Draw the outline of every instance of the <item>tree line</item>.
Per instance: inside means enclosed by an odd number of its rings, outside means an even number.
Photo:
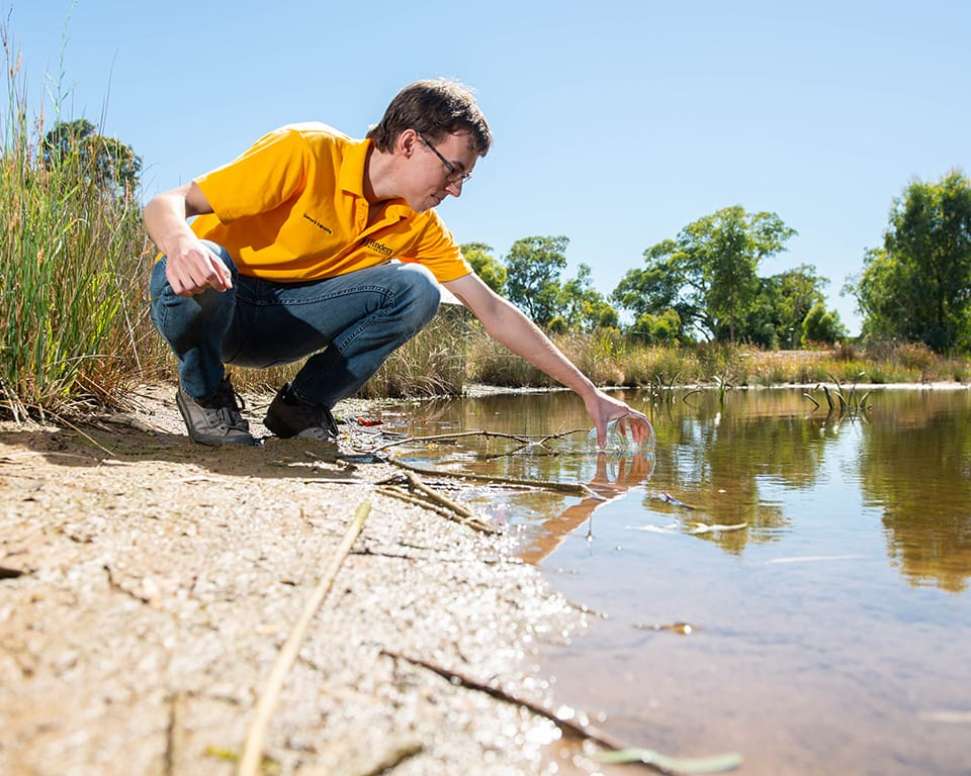
[[[604,327],[623,328],[632,337],[654,344],[679,344],[699,341],[749,343],[772,349],[841,341],[848,335],[836,311],[826,308],[823,292],[829,282],[808,263],[765,278],[757,273],[762,261],[781,252],[797,232],[773,212],[748,212],[733,205],[689,223],[675,236],[645,249],[642,266],[629,270],[611,294],[603,295],[593,287],[591,266],[581,263],[574,278],[565,279],[567,236],[530,236],[517,240],[501,259],[486,243],[464,243],[463,254],[486,284],[513,302],[549,331],[589,331]],[[862,272],[847,279],[842,292],[854,295],[863,318],[864,338],[921,342],[939,352],[971,351],[971,183],[963,173],[954,170],[935,182],[912,181],[893,202],[882,247],[866,250]],[[624,327],[618,309],[628,313]]]

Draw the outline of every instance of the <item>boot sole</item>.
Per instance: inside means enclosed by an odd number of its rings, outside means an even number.
[[[339,453],[338,440],[324,440],[314,437],[300,437],[301,432],[293,432],[289,426],[285,426],[272,416],[268,414],[263,420],[264,426],[279,439],[302,439],[313,445],[325,459],[334,460]]]

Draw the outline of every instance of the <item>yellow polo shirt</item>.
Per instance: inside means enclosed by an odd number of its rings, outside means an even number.
[[[325,125],[317,122],[289,125],[268,133],[234,161],[195,180],[215,212],[198,217],[190,226],[200,238],[211,240],[227,248],[242,274],[286,283],[333,277],[393,260],[420,262],[442,283],[470,274],[471,270],[441,219],[431,210],[419,214],[400,199],[370,205],[363,194],[364,166],[372,141],[352,139]]]

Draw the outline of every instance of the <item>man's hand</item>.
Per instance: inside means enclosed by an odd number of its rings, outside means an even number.
[[[187,235],[177,241],[167,256],[166,277],[174,292],[181,296],[190,296],[199,294],[210,288],[222,293],[232,287],[231,273],[222,260],[217,256],[203,243],[193,235]]]
[[[585,401],[586,410],[594,422],[597,433],[597,441],[598,447],[604,447],[606,443],[606,426],[611,420],[620,419],[618,423],[618,431],[626,438],[629,433],[636,444],[640,444],[649,439],[653,432],[649,420],[644,414],[632,409],[625,403],[611,397],[599,390],[595,390]]]
[[[623,417],[620,428],[622,435],[631,434],[634,441],[639,444],[649,438],[653,431],[646,416],[632,409],[624,402],[611,398],[596,388],[520,310],[496,294],[478,277],[473,273],[444,284],[483,324],[488,334],[550,376],[573,390],[584,399],[586,408],[597,429],[598,445],[602,447],[606,441],[606,427],[609,421]]]
[[[199,294],[210,288],[222,293],[232,287],[232,276],[225,263],[202,243],[188,225],[186,219],[192,216],[212,213],[213,209],[203,191],[192,181],[169,191],[159,194],[151,200],[144,210],[144,219],[148,234],[166,257],[166,277],[174,292],[182,297]]]

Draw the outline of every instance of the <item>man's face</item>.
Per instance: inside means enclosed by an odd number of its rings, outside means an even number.
[[[456,197],[460,196],[463,184],[461,177],[472,172],[478,157],[470,141],[470,134],[464,131],[446,135],[434,142],[431,137],[420,135],[412,130],[407,130],[399,140],[405,157],[400,180],[402,196],[413,210],[420,212],[436,207],[450,194]]]

